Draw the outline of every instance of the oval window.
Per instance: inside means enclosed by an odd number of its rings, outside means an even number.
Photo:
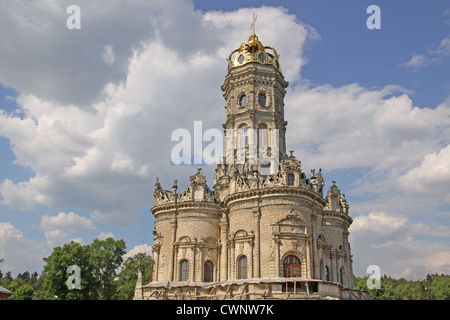
[[[263,54],[265,53],[260,53],[258,56],[259,60],[263,63],[265,62],[266,58],[267,57]]]
[[[243,54],[241,54],[238,58],[239,65],[240,64],[242,64],[243,63],[245,58]]]
[[[263,94],[259,94],[258,99],[259,104],[263,107],[267,106],[266,105],[266,96]]]

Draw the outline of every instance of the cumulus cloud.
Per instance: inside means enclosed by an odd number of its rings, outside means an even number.
[[[114,234],[109,232],[101,232],[96,238],[99,240],[106,240],[108,238],[113,238],[114,240]]]
[[[192,129],[194,120],[201,120],[204,130],[215,127],[220,128],[224,115],[220,86],[226,73],[225,57],[249,36],[241,32],[244,24],[249,26],[248,21],[254,11],[272,23],[270,28],[261,23],[262,42],[275,46],[284,58],[287,77],[294,78],[306,62],[301,48],[312,29],[300,23],[283,9],[267,7],[252,9],[241,9],[232,13],[214,12],[203,14],[193,11],[188,2],[179,7],[159,2],[159,10],[164,19],[159,16],[152,21],[152,27],[157,31],[155,37],[148,39],[141,35],[139,50],[127,44],[131,51],[125,78],[120,83],[110,82],[102,88],[102,98],[85,108],[77,104],[61,104],[48,99],[36,91],[26,91],[18,95],[16,101],[21,111],[21,115],[0,113],[0,134],[10,140],[17,164],[29,167],[37,174],[28,180],[16,183],[6,180],[1,185],[2,203],[11,208],[31,209],[35,203],[59,209],[69,207],[91,212],[91,219],[117,225],[132,225],[140,217],[143,207],[151,207],[151,189],[157,175],[164,181],[192,173],[192,168],[170,167],[171,132],[178,128]],[[102,48],[105,61],[116,65],[119,46],[112,41]],[[292,40],[278,37],[279,32],[289,31],[297,35]],[[94,7],[80,5],[83,15]],[[138,7],[143,6],[139,1],[129,5]],[[120,10],[120,6],[114,2],[115,10]],[[89,27],[83,22],[82,31]],[[84,73],[82,68],[77,74]]]
[[[106,2],[76,1],[81,11],[81,30],[69,30],[65,24],[70,15],[65,11],[74,1],[18,1],[0,4],[0,18],[3,22],[0,34],[0,82],[21,92],[26,92],[60,104],[76,104],[87,107],[89,103],[96,100],[104,87],[109,82],[117,83],[126,80],[128,61],[132,48],[139,49],[141,41],[153,38],[155,30],[153,25],[158,23],[158,18],[154,14],[158,9],[164,13],[168,12],[161,9],[186,5],[184,1],[170,1],[159,7],[155,2],[135,1],[130,5],[126,2],[113,0]],[[105,45],[114,48],[114,64],[103,62]]]
[[[438,151],[425,155],[420,165],[408,171],[407,173],[400,177],[400,183],[403,189],[407,192],[412,193],[418,196],[437,196],[445,199],[445,201],[450,202],[450,144]]]
[[[407,61],[403,62],[402,66],[414,71],[418,70],[418,69],[426,67],[430,65],[437,65],[441,63],[442,59],[450,55],[450,36],[446,36],[448,37],[443,38],[435,48],[430,49],[425,53],[417,53],[411,54]]]
[[[368,214],[355,217],[350,229],[350,239],[355,262],[354,271],[356,275],[364,275],[369,265],[377,265],[381,268],[381,272],[396,277],[404,277],[411,279],[424,278],[427,273],[448,273],[450,269],[450,248],[448,244],[439,241],[435,242],[428,240],[419,240],[420,236],[449,238],[450,234],[449,226],[425,224],[421,222],[414,223],[406,215],[384,212],[371,212]]]
[[[75,237],[80,233],[92,231],[96,230],[91,220],[78,215],[73,212],[66,213],[61,211],[57,216],[51,216],[43,215],[41,218],[40,228],[44,231],[45,237],[47,241],[47,245],[52,247],[60,245],[73,240],[77,242],[82,243],[81,237]]]
[[[29,271],[31,272],[36,271],[40,272],[42,269],[42,258],[46,253],[44,246],[36,241],[26,238],[22,231],[18,229],[9,222],[0,222],[0,258],[5,260],[1,265],[1,269],[4,273],[10,270],[14,275],[20,272]]]
[[[140,245],[136,245],[123,256],[124,261],[129,258],[134,256],[140,253],[144,253],[147,255],[152,256],[152,246],[151,246],[147,244],[142,244]]]
[[[442,140],[449,133],[442,131],[450,126],[450,107],[442,105],[435,109],[415,107],[406,90],[393,85],[378,89],[367,89],[355,83],[339,87],[324,85],[314,87],[307,85],[293,87],[286,97],[286,117],[293,125],[288,127],[288,142],[291,148],[300,154],[303,162],[311,169],[313,164],[329,170],[356,167],[369,167],[375,170],[406,170],[421,160],[424,155],[441,146]]]

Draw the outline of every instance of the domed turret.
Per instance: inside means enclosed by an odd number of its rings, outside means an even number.
[[[259,40],[256,34],[254,32],[249,38],[247,42],[242,43],[240,47],[232,52],[227,60],[229,69],[235,67],[241,66],[249,63],[270,64],[272,65],[281,72],[282,71],[279,62],[279,56],[275,49],[268,46],[264,46]]]

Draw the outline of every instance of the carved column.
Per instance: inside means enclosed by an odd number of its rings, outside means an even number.
[[[160,246],[153,246],[153,270],[154,268],[153,273],[152,281],[158,281],[159,277],[158,275],[159,269],[159,260]]]
[[[254,276],[260,279],[261,275],[261,269],[260,262],[261,264],[260,251],[260,224],[261,214],[259,206],[258,208],[253,211],[255,218],[256,222],[255,233],[255,252],[254,256],[255,260],[255,264],[254,271],[255,269]]]
[[[170,245],[171,250],[171,254],[169,268],[169,281],[176,281],[174,278],[175,274],[174,273],[175,265],[174,267],[175,262],[176,248],[175,244],[176,240],[177,222],[176,216],[174,219],[172,219],[170,223],[171,225],[172,234],[171,239],[171,247]]]
[[[317,279],[317,266],[319,265],[318,256],[316,253],[317,249],[317,243],[316,228],[317,218],[314,212],[313,212],[311,216],[311,241],[312,239],[311,248],[312,246],[311,256],[312,262],[311,260],[312,269],[311,276],[313,279]]]
[[[225,218],[222,218],[220,224],[219,223],[221,235],[221,253],[220,258],[221,256],[220,271],[220,281],[224,281],[228,280],[228,248],[227,244],[228,234],[228,224]]]
[[[253,278],[254,272],[254,253],[253,255],[254,247],[254,243],[253,239],[250,239],[248,242],[249,247],[250,249],[250,253],[249,262],[250,262],[248,267],[250,267],[250,271],[248,275],[248,278]]]
[[[305,243],[306,247],[306,253],[307,265],[308,269],[306,270],[308,279],[309,278],[312,278],[311,267],[312,263],[311,258],[311,243],[310,239],[306,239]]]
[[[277,238],[274,239],[275,243],[276,253],[276,258],[275,265],[276,273],[275,277],[279,277],[280,275],[280,248],[279,243],[280,245],[280,240]]]
[[[195,244],[196,243],[191,249],[192,253],[192,278],[189,278],[193,280],[190,280],[196,282],[196,274],[197,262],[196,256],[198,251],[197,244],[197,240],[195,240]]]
[[[233,239],[231,243],[231,249],[230,247],[231,253],[230,257],[231,269],[231,273],[230,278],[232,279],[236,279],[237,277],[236,272],[236,268],[235,251],[235,243]]]

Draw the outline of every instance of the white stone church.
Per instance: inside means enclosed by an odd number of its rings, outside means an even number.
[[[155,185],[153,214],[155,218],[153,255],[154,265],[151,283],[143,283],[139,276],[134,299],[368,299],[365,292],[354,290],[351,249],[348,238],[352,219],[349,215],[349,206],[344,196],[333,181],[327,192],[323,190],[325,183],[321,171],[310,170],[308,176],[302,170],[300,161],[286,147],[286,123],[284,115],[284,98],[288,85],[283,76],[277,51],[261,43],[254,32],[246,41],[228,57],[228,71],[222,89],[226,107],[226,117],[223,125],[226,143],[224,161],[217,165],[213,191],[208,187],[206,178],[200,168],[190,179],[190,185],[186,190],[179,192],[176,180],[171,191],[164,190],[158,180]]]

